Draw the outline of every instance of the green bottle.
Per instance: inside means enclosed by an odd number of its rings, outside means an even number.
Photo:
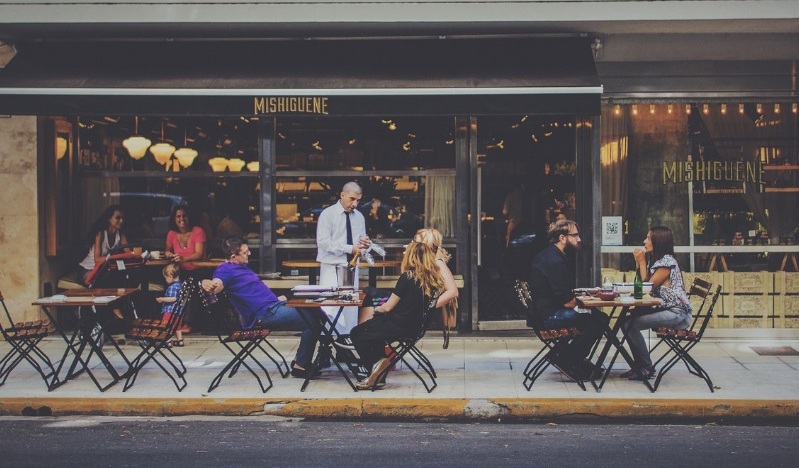
[[[634,281],[633,295],[634,299],[639,300],[643,298],[643,285],[642,278],[640,272],[640,268],[636,268],[636,275]]]

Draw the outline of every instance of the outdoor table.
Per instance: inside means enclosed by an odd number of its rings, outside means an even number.
[[[288,300],[286,305],[299,309],[311,310],[314,316],[319,322],[320,327],[318,351],[307,376],[302,385],[301,392],[305,391],[312,377],[317,371],[324,355],[332,356],[332,349],[333,343],[339,336],[336,325],[345,307],[362,306],[365,296],[363,292],[357,291],[358,298],[354,300],[346,300],[338,296],[325,297],[321,294],[315,297],[303,296],[295,296]],[[357,392],[358,390],[344,368],[336,359],[332,361],[353,390]],[[332,319],[320,309],[324,307],[339,307],[336,315]],[[348,368],[354,374],[356,369],[352,363],[347,363]]]
[[[611,316],[612,318],[617,308],[621,308],[619,315],[613,327],[607,326],[605,332],[606,342],[597,359],[596,365],[601,367],[612,346],[615,351],[598,385],[593,379],[592,384],[597,392],[601,392],[603,386],[608,377],[619,354],[623,357],[630,367],[634,369],[634,360],[630,354],[623,346],[626,339],[626,335],[619,340],[618,335],[624,322],[630,315],[630,311],[636,307],[645,307],[662,305],[661,299],[645,295],[643,299],[626,302],[617,297],[613,300],[607,301],[591,296],[581,296],[576,298],[582,307],[612,307]],[[643,379],[644,383],[651,391],[655,391],[647,379]]]
[[[366,262],[359,262],[359,268],[369,268],[368,283],[370,287],[375,288],[377,284],[378,268],[396,268],[400,266],[401,262],[397,260],[375,260],[373,266]],[[320,262],[309,260],[286,260],[282,262],[282,266],[290,268],[307,268],[309,272],[309,284],[317,284],[318,273],[320,266]]]
[[[48,387],[52,390],[62,385],[85,371],[100,391],[105,391],[126,376],[131,364],[114,339],[108,334],[109,341],[125,362],[127,367],[124,372],[119,373],[111,363],[103,349],[102,344],[93,339],[92,331],[96,329],[102,337],[102,324],[94,307],[114,307],[124,300],[129,300],[138,289],[132,288],[104,288],[99,289],[71,290],[64,292],[65,300],[60,300],[56,297],[41,298],[31,304],[41,306],[66,344],[66,348],[51,382]],[[78,323],[70,337],[67,333],[57,320],[56,308],[61,308],[71,313]],[[103,386],[94,374],[89,364],[93,354],[98,357],[111,378],[111,382]],[[62,378],[59,376],[70,355],[73,355],[66,375]]]

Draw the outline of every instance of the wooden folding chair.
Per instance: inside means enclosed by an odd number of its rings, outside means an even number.
[[[189,306],[193,287],[193,280],[183,280],[170,319],[166,322],[156,319],[135,319],[125,337],[138,344],[141,349],[140,353],[132,360],[123,391],[127,391],[135,382],[138,374],[151,359],[174,383],[179,392],[183,390],[187,384],[185,377],[187,370],[183,362],[170,346],[182,318],[186,313]]]
[[[217,388],[226,374],[231,378],[236,374],[241,366],[247,369],[256,379],[264,394],[274,385],[268,370],[259,359],[259,355],[267,358],[273,362],[282,378],[287,378],[291,371],[285,357],[267,340],[272,330],[260,327],[255,327],[251,329],[242,329],[236,312],[228,316],[228,312],[233,310],[232,306],[224,296],[218,297],[214,303],[210,303],[209,296],[197,285],[203,306],[212,317],[216,323],[217,336],[219,341],[233,356],[223,369],[214,377],[208,389],[209,393]],[[269,385],[264,385],[261,376],[265,377]],[[261,375],[255,370],[254,365],[262,371]],[[263,345],[268,346],[268,350]]]
[[[690,373],[703,379],[709,387],[710,391],[714,393],[714,387],[709,375],[704,369],[690,354],[691,349],[700,342],[712,316],[715,305],[723,288],[719,285],[711,295],[711,283],[696,277],[689,292],[689,296],[703,298],[697,310],[693,315],[692,323],[688,329],[675,329],[664,327],[653,329],[660,340],[650,351],[650,353],[663,343],[669,348],[653,363],[657,367],[664,362],[658,373],[651,391],[656,391],[664,375],[670,371],[677,362],[683,362]]]
[[[390,350],[389,355],[390,362],[383,371],[376,379],[374,385],[369,389],[376,390],[387,374],[401,360],[423,384],[429,394],[437,387],[437,375],[431,362],[423,352],[416,346],[424,336],[435,316],[436,306],[440,293],[436,293],[432,298],[423,312],[423,319],[421,328],[414,336],[404,337],[397,337],[387,340],[385,344]],[[430,381],[429,383],[421,373],[417,371],[417,367],[426,374]],[[409,358],[413,363],[409,362]]]
[[[537,338],[545,345],[528,363],[523,372],[524,378],[523,384],[526,390],[530,391],[534,383],[550,365],[554,365],[559,370],[573,380],[585,391],[586,387],[584,381],[572,373],[560,368],[557,364],[557,359],[573,339],[582,334],[577,328],[545,329],[540,316],[535,309],[528,283],[520,280],[516,280],[515,287],[519,301],[527,312],[527,323],[533,330]]]
[[[50,320],[41,320],[26,322],[14,322],[4,301],[4,296],[0,290],[0,302],[4,310],[9,327],[0,323],[0,329],[5,340],[11,345],[11,349],[0,359],[0,387],[4,384],[10,374],[22,360],[26,360],[38,372],[45,382],[48,390],[53,390],[55,371],[53,364],[50,359],[39,346],[41,340],[49,335]]]

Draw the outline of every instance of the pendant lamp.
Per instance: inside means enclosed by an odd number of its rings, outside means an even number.
[[[146,153],[147,149],[151,146],[152,142],[146,138],[138,135],[138,115],[135,118],[135,124],[134,135],[122,141],[122,144],[127,150],[131,158],[138,160],[142,158]]]
[[[161,138],[161,142],[151,146],[149,149],[152,154],[157,162],[162,165],[166,165],[168,163],[176,149],[174,146],[168,143],[164,142],[164,125],[162,121]]]

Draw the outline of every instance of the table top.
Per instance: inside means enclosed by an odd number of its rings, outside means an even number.
[[[100,288],[94,289],[67,290],[62,294],[38,299],[32,303],[32,305],[61,307],[90,306],[95,305],[106,305],[137,292],[137,288]]]
[[[297,268],[314,268],[320,266],[320,262],[312,260],[283,260],[281,266]],[[375,260],[374,267],[398,267],[401,265],[401,261],[397,260]],[[371,266],[368,262],[359,261],[359,267],[366,268]]]
[[[302,297],[291,298],[287,301],[286,305],[290,307],[299,308],[319,308],[329,306],[334,306],[338,307],[343,306],[353,306],[357,307],[361,306],[365,298],[365,294],[363,292],[359,292],[359,299],[354,301],[342,300],[336,297],[332,297],[318,303],[314,298]]]
[[[587,307],[614,307],[637,306],[657,306],[662,305],[663,301],[659,298],[655,298],[650,296],[644,296],[644,298],[639,300],[635,300],[631,302],[626,302],[617,297],[616,299],[608,301],[602,300],[600,298],[591,296],[580,296],[576,298],[579,303]]]
[[[215,268],[227,260],[220,258],[211,258],[206,260],[199,260],[190,262],[186,262],[201,268]],[[172,262],[170,260],[162,258],[156,260],[152,259],[148,260],[146,264],[148,266],[164,266]]]

